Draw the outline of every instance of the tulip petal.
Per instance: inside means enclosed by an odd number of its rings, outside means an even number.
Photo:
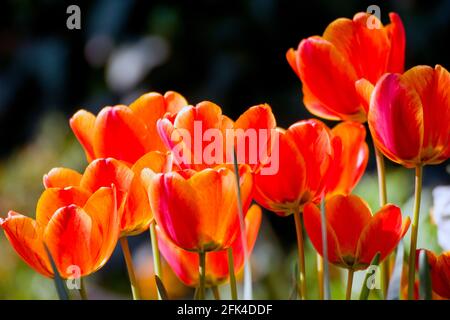
[[[188,105],[188,103],[186,99],[180,94],[174,91],[169,91],[164,94],[164,97],[166,102],[166,106],[167,112],[173,113],[177,113],[178,112],[183,108]]]
[[[88,162],[90,162],[97,157],[94,150],[94,138],[93,134],[96,120],[96,117],[91,113],[85,110],[80,110],[74,114],[70,120],[70,125],[75,135],[85,151]]]
[[[372,216],[369,208],[365,202],[359,197],[352,195],[345,196],[343,195],[337,195],[326,201],[326,212],[327,222],[334,231],[338,240],[341,255],[344,261],[350,266],[352,266],[357,255],[358,240],[360,239],[362,233],[366,226],[370,221]]]
[[[76,171],[71,169],[65,168],[52,168],[43,178],[43,183],[46,188],[62,188],[72,186],[79,186],[81,179],[82,175]]]
[[[314,203],[308,202],[304,207],[303,215],[304,221],[304,225],[307,233],[314,247],[319,254],[323,256],[323,245],[322,238],[321,219],[321,215],[320,211]],[[345,266],[345,262],[342,260],[342,256],[340,252],[338,241],[335,232],[327,221],[326,231],[327,233],[327,243],[328,259],[331,263],[343,266]]]
[[[423,110],[420,98],[416,91],[406,86],[400,79],[400,75],[396,74],[385,74],[377,84],[372,95],[368,119],[370,131],[377,147],[389,158],[393,161],[408,167],[414,167],[418,162],[424,134]]]
[[[0,225],[3,229],[9,241],[19,255],[28,265],[41,274],[47,277],[52,277],[53,273],[51,267],[47,254],[44,247],[41,227],[32,219],[12,211],[10,211],[6,219],[0,219]]]
[[[405,49],[406,44],[405,43],[405,32],[403,24],[398,14],[391,12],[389,15],[391,23],[386,26],[386,31],[388,36],[390,40],[390,45],[389,60],[388,65],[387,72],[396,73],[403,73],[404,69]]]
[[[86,202],[90,196],[90,192],[80,187],[68,187],[63,189],[59,188],[50,188],[45,190],[40,197],[37,204],[36,211],[36,219],[37,223],[43,227],[47,225],[49,221],[58,209],[69,205],[74,204],[81,207],[85,205]]]
[[[290,48],[286,53],[286,58],[290,66],[291,67],[298,77],[300,77],[300,73],[298,71],[297,66],[296,55],[297,57],[296,51],[292,48]]]
[[[358,243],[358,259],[357,264],[364,267],[370,264],[371,261],[377,252],[380,252],[380,261],[381,261],[394,250],[397,245],[408,229],[410,222],[409,217],[405,219],[403,223],[400,209],[394,205],[388,204],[381,208],[380,211],[375,214],[362,233]]]
[[[426,250],[430,266],[431,271],[432,285],[433,290],[440,296],[447,299],[450,299],[450,252],[445,252],[438,256],[436,256],[433,252]]]
[[[355,82],[355,87],[358,97],[359,95],[360,101],[366,113],[368,113],[370,105],[371,94],[372,94],[374,87],[369,81],[363,78],[362,78]]]
[[[125,106],[117,106],[113,107],[104,107],[97,117],[95,124],[94,137],[94,146],[97,157],[102,158],[110,157],[128,162],[133,163],[148,151],[151,146],[152,137],[149,136],[147,128],[142,119],[136,117],[131,109]]]
[[[82,209],[74,204],[69,206],[58,209],[49,222],[44,233],[44,239],[51,253],[60,274],[64,278],[73,275],[72,271],[74,267],[79,268],[81,277],[92,273],[92,264],[93,258],[91,250],[92,221],[89,215]]]

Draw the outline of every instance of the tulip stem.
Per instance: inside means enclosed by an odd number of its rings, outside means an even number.
[[[217,300],[221,300],[220,293],[218,289],[218,287],[219,286],[216,285],[212,286],[212,291],[215,299]]]
[[[378,180],[379,196],[379,200],[380,208],[387,204],[387,199],[386,178],[384,158],[382,154],[378,149],[374,143],[374,148],[375,152],[377,169]],[[390,277],[389,274],[390,267],[389,264],[390,258],[389,260],[389,256],[385,261],[381,263],[381,279],[382,291],[385,297],[387,295],[387,291]]]
[[[83,277],[80,277],[80,287],[79,292],[81,300],[88,300],[87,292],[86,289],[85,282]]]
[[[321,222],[322,244],[323,247],[322,252],[323,256],[321,259],[321,266],[322,272],[319,272],[319,283],[322,281],[320,290],[322,294],[322,298],[326,300],[330,300],[331,298],[330,279],[329,274],[328,251],[327,228],[325,198],[321,202],[320,208],[321,216]]]
[[[411,240],[410,244],[408,276],[408,299],[412,300],[414,296],[414,289],[416,270],[416,251],[418,235],[419,221],[419,217],[421,200],[422,184],[423,168],[421,165],[417,165],[415,172],[415,196],[413,218],[412,225]]]
[[[206,253],[203,251],[199,251],[199,278],[200,282],[199,293],[198,295],[200,300],[204,300],[205,298],[205,291],[206,273],[206,269],[205,271],[206,265]]]
[[[133,299],[136,300],[140,300],[140,295],[138,286],[135,275],[134,269],[131,252],[130,251],[127,238],[125,237],[121,237],[120,242],[122,249],[127,268],[128,273],[132,291]]]
[[[303,221],[301,212],[299,210],[294,213],[295,225],[296,229],[297,241],[298,254],[300,285],[301,290],[300,294],[300,298],[305,301],[306,297],[306,274],[304,250],[303,229]]]
[[[230,246],[227,250],[228,258],[228,268],[229,270],[230,280],[231,296],[232,300],[237,300],[238,298],[236,280],[234,266],[234,259],[232,249]]]
[[[162,282],[162,271],[160,255],[158,244],[158,239],[156,233],[156,223],[157,222],[153,221],[150,225],[150,235],[151,239],[152,249],[154,268],[154,272],[159,278]],[[158,300],[162,299],[158,289]]]
[[[324,272],[323,274],[324,263],[323,258],[319,255],[321,254],[316,254],[317,258],[317,268],[318,276],[319,296],[319,300],[324,300]]]
[[[348,269],[347,289],[346,290],[346,300],[351,300],[352,287],[353,281],[354,270],[352,269]]]

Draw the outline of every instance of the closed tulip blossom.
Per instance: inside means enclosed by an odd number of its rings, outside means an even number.
[[[310,112],[319,117],[332,120],[351,120],[363,122],[367,120],[368,106],[368,99],[371,89],[385,72],[403,72],[404,65],[405,33],[400,17],[394,13],[389,14],[391,23],[385,26],[373,15],[361,12],[356,14],[352,20],[345,18],[340,18],[329,24],[322,36],[313,36],[302,40],[299,44],[297,50],[291,49],[286,54],[288,62],[303,84],[303,101],[306,107]]]
[[[446,299],[450,299],[450,251],[445,252],[439,255],[427,250],[426,251],[430,268],[432,286],[432,290],[441,297]]]
[[[432,165],[441,163],[450,157],[450,132],[448,126],[450,122],[450,73],[440,65],[436,65],[434,69],[428,66],[417,66],[410,69],[403,74],[393,73],[386,74],[377,82],[371,97],[368,121],[370,130],[376,147],[389,159],[408,168],[415,168],[415,197],[410,248],[411,252],[415,252],[417,245],[423,170],[424,165]],[[409,268],[410,274],[408,280],[409,286],[408,295],[411,300],[414,294],[415,268],[414,254],[410,254],[409,261]]]
[[[347,293],[347,299],[350,296],[353,272],[367,268],[376,254],[380,252],[380,262],[384,259],[394,250],[409,228],[410,218],[403,219],[399,208],[391,204],[385,205],[373,216],[370,209],[363,199],[354,195],[335,195],[326,201],[326,222],[328,261],[331,263],[349,270],[349,280],[348,284],[350,289]],[[308,203],[305,207],[303,212],[305,229],[314,247],[319,254],[323,256],[323,248],[321,226],[321,216],[320,211],[314,203]]]
[[[44,191],[38,202],[36,210],[36,220],[12,211],[8,212],[8,217],[0,220],[0,225],[3,229],[7,238],[18,254],[28,265],[41,274],[48,277],[54,276],[49,257],[45,249],[45,244],[48,248],[58,271],[63,278],[70,278],[76,276],[86,276],[100,269],[109,259],[116,245],[119,233],[119,216],[116,206],[116,192],[114,186],[100,188],[92,194],[79,187],[57,188],[50,188]]]
[[[331,131],[332,136],[339,139],[334,139],[333,147],[334,149],[334,154],[327,179],[326,190],[326,197],[329,198],[337,194],[350,194],[353,189],[362,177],[366,168],[369,156],[368,144],[365,142],[366,134],[366,130],[361,123],[345,121],[334,127]]]
[[[196,253],[184,250],[177,246],[158,228],[157,230],[161,252],[165,259],[182,282],[188,286],[195,287],[199,286],[199,258]],[[249,208],[245,218],[245,223],[247,243],[247,258],[244,254],[244,250],[240,236],[238,235],[231,245],[234,258],[234,269],[237,274],[243,269],[244,262],[252,252],[257,237],[261,222],[262,214],[261,210],[256,204]],[[206,253],[206,286],[216,286],[226,281],[230,275],[228,265],[228,258],[226,249],[221,251],[215,251]]]
[[[167,151],[157,133],[156,122],[167,113],[175,113],[188,104],[186,100],[179,94],[170,90],[163,95],[154,92],[143,95],[135,101],[129,106],[119,105],[111,107],[106,107],[101,110],[97,116],[85,110],[79,110],[70,120],[70,125],[75,135],[84,149],[89,163],[98,158],[106,158],[110,157],[133,164],[140,158],[150,151]]]

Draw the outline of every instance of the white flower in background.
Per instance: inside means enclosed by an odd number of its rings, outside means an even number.
[[[438,242],[444,251],[450,251],[450,186],[438,186],[432,191],[434,207],[433,212],[433,216],[438,229]]]

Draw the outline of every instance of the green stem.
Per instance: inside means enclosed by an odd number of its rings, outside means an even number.
[[[198,253],[199,255],[199,276],[200,284],[199,293],[198,295],[200,300],[204,300],[205,298],[205,291],[206,273],[206,269],[205,271],[206,265],[206,254],[203,250]]]
[[[352,269],[348,269],[347,289],[346,290],[346,300],[351,300],[352,286],[353,282],[353,278],[354,270]]]
[[[232,300],[237,300],[238,298],[236,280],[234,266],[234,261],[232,249],[230,246],[227,250],[228,256],[228,265],[230,278],[230,282],[231,294]]]
[[[218,287],[219,286],[216,285],[212,286],[212,291],[215,299],[217,300],[221,300],[220,293],[218,289]]]
[[[413,219],[411,227],[412,228],[411,237],[410,249],[409,256],[409,264],[408,273],[409,271],[408,280],[408,299],[412,300],[414,296],[414,289],[416,269],[416,251],[418,234],[419,222],[419,218],[421,199],[422,185],[423,167],[420,165],[416,167],[415,174],[415,197]]]
[[[326,214],[325,197],[322,199],[320,207],[321,217],[321,227],[323,252],[322,265],[321,264],[322,270],[322,292],[324,300],[330,300],[331,298],[330,279],[329,274],[328,251],[327,228]]]
[[[317,258],[317,269],[318,275],[319,295],[319,300],[324,300],[324,275],[323,271],[324,265],[324,261],[322,257],[318,254],[316,254]]]
[[[133,298],[135,300],[140,300],[140,295],[139,290],[136,279],[134,269],[131,252],[130,251],[127,238],[125,237],[121,237],[119,241],[121,245],[123,253],[127,268],[128,273],[131,286]]]
[[[300,294],[300,298],[305,301],[306,297],[306,277],[304,249],[303,231],[303,227],[302,215],[300,211],[296,211],[298,212],[294,212],[295,225],[296,229],[297,240],[298,256],[300,284],[301,291]]]
[[[374,143],[374,148],[375,152],[377,168],[378,179],[379,197],[379,202],[380,208],[387,204],[386,176],[385,170],[384,157],[378,149]],[[381,279],[382,291],[385,297],[387,295],[387,291],[389,282],[389,272],[390,268],[389,264],[391,258],[387,257],[384,262],[381,263]]]
[[[162,271],[160,255],[158,244],[158,239],[156,233],[156,223],[154,220],[150,225],[150,235],[151,239],[152,249],[154,268],[154,272],[159,278],[162,282]],[[158,290],[158,300],[162,299],[160,294]]]
[[[88,298],[86,290],[85,282],[83,277],[80,277],[80,287],[79,291],[80,297],[82,300],[88,300]]]

